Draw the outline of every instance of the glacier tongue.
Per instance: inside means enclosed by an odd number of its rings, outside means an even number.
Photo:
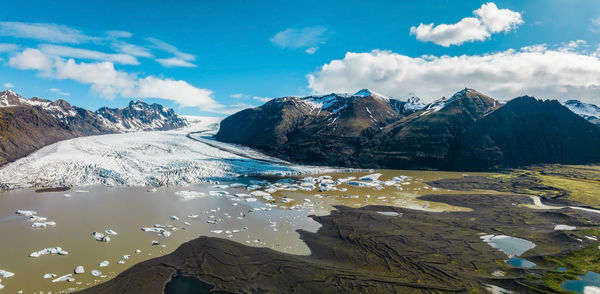
[[[186,185],[216,179],[233,177],[242,174],[256,174],[260,173],[291,174],[310,172],[317,172],[320,168],[290,165],[252,150],[225,143],[209,144],[185,136],[192,132],[210,129],[209,135],[215,133],[219,118],[199,118],[191,126],[176,130],[104,135],[77,138],[63,141],[47,146],[28,156],[0,168],[0,189],[9,189],[35,187],[80,186],[90,185],[129,186],[159,186]],[[250,157],[243,156],[252,153]]]

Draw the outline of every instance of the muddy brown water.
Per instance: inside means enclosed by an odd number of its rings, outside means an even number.
[[[202,235],[226,238],[251,246],[259,246],[294,254],[310,254],[309,249],[298,237],[297,229],[316,231],[320,225],[307,216],[313,214],[323,215],[329,213],[334,205],[357,207],[371,204],[388,205],[431,211],[459,211],[467,208],[415,199],[420,195],[429,194],[467,193],[431,188],[425,182],[437,179],[463,177],[465,173],[452,172],[383,170],[380,180],[387,180],[397,176],[408,176],[412,178],[400,187],[392,186],[379,190],[368,187],[356,187],[344,184],[347,191],[278,191],[272,194],[278,207],[267,207],[262,199],[255,202],[247,202],[240,198],[224,196],[209,196],[209,191],[227,191],[231,193],[249,193],[244,188],[218,188],[211,184],[203,184],[186,187],[174,187],[158,188],[156,192],[150,192],[144,187],[130,187],[114,188],[101,186],[77,187],[68,191],[36,193],[32,190],[11,191],[0,193],[0,268],[12,272],[16,276],[2,279],[3,293],[14,293],[20,290],[24,293],[43,292],[61,293],[86,288],[109,279],[136,263],[172,252],[181,244]],[[19,209],[37,211],[39,215],[57,223],[55,227],[40,229],[32,228],[26,217],[14,214]],[[43,274],[52,273],[60,276],[72,273],[75,267],[82,265],[86,273],[74,275],[75,281],[53,283],[51,279],[42,279]],[[155,233],[141,231],[141,227],[151,227],[156,224],[169,225],[178,228],[170,237],[163,237]],[[45,248],[57,246],[68,251],[68,255],[47,255],[36,258],[27,257],[31,253]],[[111,237],[111,242],[98,242],[90,236],[93,231],[103,232],[110,228],[119,234]],[[177,196],[176,192],[184,190],[205,192],[208,196],[185,200]],[[329,173],[333,178],[360,177],[371,173],[361,172],[357,173]],[[94,269],[103,272],[101,277],[93,277],[89,272]],[[281,204],[282,197],[294,199],[291,203]],[[123,255],[130,255],[123,265],[118,263]],[[99,267],[99,263],[106,260],[111,264],[107,267]],[[220,220],[215,224],[210,224],[211,216]],[[160,241],[160,245],[150,245],[153,240]],[[469,173],[469,175],[489,175],[485,173]],[[170,216],[177,216],[179,221],[170,220]],[[187,215],[200,215],[194,220]],[[139,254],[134,253],[136,249],[142,250]],[[210,232],[216,230],[224,231],[220,233]]]

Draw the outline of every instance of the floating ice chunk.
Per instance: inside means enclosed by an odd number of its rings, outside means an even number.
[[[102,233],[97,232],[93,232],[91,235],[94,239],[100,242],[108,242],[110,241],[110,237],[108,236],[106,236]]]
[[[99,263],[99,267],[105,267],[109,266],[110,262],[109,264],[109,261],[103,261]]]
[[[180,219],[176,216],[170,216],[170,220],[174,221],[178,221]]]
[[[42,278],[47,279],[48,279],[56,277],[56,274],[52,273],[46,273],[48,274],[44,274],[42,277]]]
[[[165,231],[165,229],[156,227],[145,227],[141,229],[142,231],[147,232],[151,232],[160,233],[164,231]]]
[[[105,233],[109,235],[117,235],[119,234],[115,231],[111,229],[107,229],[109,230],[105,230]]]
[[[37,212],[32,210],[17,210],[16,213],[17,215],[26,216],[30,216],[37,215]]]
[[[121,264],[125,264],[125,262],[126,261],[120,260],[116,263]]]
[[[359,180],[364,181],[376,181],[383,175],[380,173],[376,173],[368,175],[359,178]]]
[[[75,193],[89,193],[89,191],[85,190],[75,190]]]
[[[220,234],[224,231],[222,230],[211,230],[211,232],[216,234]]]
[[[66,255],[69,253],[66,251],[62,250],[62,248],[60,247],[55,247],[51,248],[46,248],[36,252],[31,253],[28,257],[37,258],[44,255],[53,254],[62,255]]]
[[[68,275],[64,275],[53,280],[52,281],[53,283],[67,281],[67,282],[71,282],[74,281],[74,278],[72,278],[72,274],[66,274]]]
[[[97,277],[101,275],[102,273],[100,271],[96,270],[92,270],[90,273],[92,276]]]
[[[175,192],[175,196],[176,195],[185,200],[187,200],[197,198],[201,198],[206,196],[207,195],[203,192],[195,191],[182,190],[182,191]]]
[[[289,203],[294,201],[294,199],[289,198],[285,197],[283,199],[282,197],[281,203]]]
[[[217,222],[217,220],[208,220],[207,223],[212,224],[216,224]]]
[[[85,272],[84,267],[82,266],[78,266],[74,269],[74,273],[77,274],[81,274]]]
[[[199,215],[189,215],[186,217],[190,218],[195,219],[199,217]]]
[[[191,224],[191,223],[186,221],[185,223],[184,221],[184,225],[186,225],[190,226]]]
[[[14,273],[6,271],[7,270],[0,270],[0,277],[4,278],[8,278],[14,276]]]
[[[164,237],[170,237],[172,233],[168,231],[165,230],[161,232],[161,235]]]
[[[380,186],[380,184],[376,182],[357,181],[350,181],[346,183],[346,184],[358,187],[375,187]]]
[[[209,195],[212,196],[225,196],[230,194],[229,192],[225,191],[209,191]]]
[[[31,222],[45,222],[48,220],[46,219],[48,218],[39,216],[33,215],[28,218],[28,220]]]
[[[250,197],[243,199],[247,202],[256,202],[257,200],[257,198]]]
[[[133,252],[135,252],[137,254],[141,253],[141,250],[137,249]]]
[[[246,185],[241,183],[233,183],[228,186],[231,188],[241,188],[246,187]]]
[[[151,188],[146,191],[152,193],[157,192],[157,189],[155,188]]]
[[[72,195],[70,194],[65,194],[62,196],[67,197],[72,197]]]
[[[161,243],[159,241],[155,240],[154,240],[150,243],[153,245],[158,245]]]
[[[49,226],[56,226],[56,223],[54,221],[50,221],[48,222],[34,222],[32,225],[33,228],[47,228]]]
[[[131,255],[124,255],[120,258],[124,260],[125,260],[129,259]]]
[[[561,224],[557,224],[559,225],[555,225],[554,230],[575,230],[576,228],[577,227]]]

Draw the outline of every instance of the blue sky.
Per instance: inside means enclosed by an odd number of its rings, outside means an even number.
[[[91,109],[106,106],[120,107],[137,98],[169,106],[184,114],[223,115],[244,107],[261,104],[269,97],[338,91],[352,92],[364,87],[399,98],[412,91],[425,100],[432,100],[469,86],[502,99],[528,94],[557,99],[577,98],[590,102],[600,101],[596,96],[600,87],[600,66],[598,46],[600,39],[600,4],[596,1],[566,1],[494,1],[490,7],[487,1],[61,1],[4,1],[0,28],[0,84],[28,97],[65,98],[73,104]],[[485,7],[488,14],[474,12]],[[436,28],[440,24],[449,24],[449,28]]]

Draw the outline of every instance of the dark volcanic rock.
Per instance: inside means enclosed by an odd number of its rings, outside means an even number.
[[[507,258],[504,254],[481,241],[480,234],[504,234],[527,239],[535,243],[536,247],[524,253],[525,258],[539,258],[577,250],[583,246],[592,246],[595,242],[588,240],[578,240],[568,231],[554,231],[555,222],[584,228],[597,226],[600,219],[597,215],[568,209],[550,212],[519,207],[514,204],[531,202],[528,197],[504,195],[429,195],[421,198],[431,201],[436,201],[474,208],[472,212],[433,213],[390,207],[366,207],[359,209],[340,207],[329,216],[312,217],[323,225],[317,233],[300,231],[301,236],[313,253],[309,256],[299,256],[277,252],[270,249],[250,247],[229,240],[204,237],[185,243],[171,254],[138,264],[105,283],[83,291],[81,293],[160,293],[174,276],[195,278],[221,291],[237,293],[395,293],[484,292],[485,284],[497,285],[520,293],[550,291],[541,280],[528,279],[529,274],[543,274],[545,269],[514,269],[507,277],[495,278],[490,274],[497,270],[508,270],[498,265]],[[401,216],[384,216],[377,211],[395,211]]]

